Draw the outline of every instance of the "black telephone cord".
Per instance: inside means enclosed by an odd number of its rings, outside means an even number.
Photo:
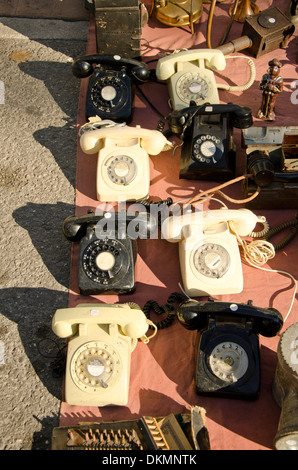
[[[148,300],[144,306],[143,311],[149,321],[150,319],[150,313],[152,309],[156,315],[161,315],[166,314],[165,318],[159,321],[154,323],[157,329],[164,329],[170,326],[174,320],[176,316],[176,310],[173,304],[176,302],[181,302],[185,300],[185,296],[177,292],[173,292],[169,297],[166,304],[164,306],[160,306],[156,301],[152,300]],[[155,327],[151,326],[149,327],[152,329]]]
[[[282,239],[279,243],[273,244],[275,250],[277,251],[284,248],[288,243],[294,239],[298,232],[298,213],[296,213],[295,219],[290,220],[282,223],[279,225],[269,230],[264,238],[267,242],[268,241],[275,235],[287,229],[290,229],[289,233]]]

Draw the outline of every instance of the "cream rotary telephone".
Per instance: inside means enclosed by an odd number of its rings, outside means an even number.
[[[243,289],[243,278],[240,253],[236,236],[231,230],[231,222],[239,236],[249,236],[260,219],[248,209],[238,209],[234,210],[218,209],[219,210],[199,211],[184,214],[180,216],[171,216],[162,223],[161,229],[162,237],[170,242],[179,242],[179,256],[182,279],[185,292],[191,297],[202,296],[240,293]]]
[[[65,401],[71,405],[94,406],[119,405],[126,405],[128,401],[131,353],[135,349],[138,339],[146,343],[150,340],[146,335],[150,322],[140,308],[134,304],[81,304],[76,307],[57,310],[52,320],[52,329],[57,336],[64,338],[69,338],[66,367],[65,390]]]
[[[115,125],[100,128],[83,132],[80,138],[80,145],[83,151],[87,154],[98,153],[96,180],[96,185],[97,199],[102,202],[109,202],[118,201],[119,198],[124,198],[128,201],[136,201],[148,198],[150,183],[150,178],[149,155],[157,155],[164,150],[168,150],[171,146],[170,142],[166,138],[160,131],[144,129],[139,126],[133,127],[127,126]]]
[[[182,109],[190,105],[191,100],[197,105],[201,105],[205,103],[216,104],[220,104],[218,89],[224,89],[230,91],[244,91],[252,85],[255,79],[256,73],[254,63],[251,59],[247,59],[250,70],[250,76],[246,84],[239,86],[230,86],[223,84],[217,84],[214,75],[213,70],[221,71],[225,69],[226,65],[226,58],[231,58],[228,56],[225,57],[221,50],[214,49],[196,49],[177,52],[167,55],[158,60],[156,70],[156,77],[160,80],[167,81],[170,100],[170,107],[174,110]]]

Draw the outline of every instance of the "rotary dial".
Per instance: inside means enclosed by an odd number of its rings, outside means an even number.
[[[84,270],[87,276],[93,281],[103,285],[108,285],[111,279],[120,274],[120,272],[123,267],[123,258],[128,255],[127,251],[124,246],[119,240],[113,239],[107,239],[101,240],[97,239],[89,244],[84,251],[82,260]]]
[[[209,87],[207,81],[200,77],[198,73],[187,72],[180,77],[177,82],[176,89],[178,95],[181,100],[189,104],[190,100],[194,101],[199,102],[206,99],[209,91]]]
[[[228,270],[230,265],[230,257],[228,252],[223,246],[213,243],[206,243],[197,249],[194,254],[194,265],[198,272],[205,276],[209,278],[219,278],[223,277]]]
[[[136,164],[134,160],[130,157],[126,155],[120,155],[118,156],[114,156],[108,159],[105,165],[107,168],[107,173],[112,182],[119,185],[128,185],[135,178],[137,171]]]
[[[119,355],[113,346],[99,341],[93,341],[84,344],[76,350],[71,362],[71,368],[72,376],[77,386],[85,391],[93,392],[97,392],[101,389],[105,389],[115,382],[119,376],[121,360]]]
[[[215,136],[206,134],[208,135],[202,135],[197,138],[194,143],[193,148],[193,153],[196,159],[202,162],[211,163],[215,164],[220,160],[222,156],[222,152],[220,148],[221,146],[221,140]]]
[[[121,100],[121,95],[123,95],[124,87],[123,82],[118,78],[113,76],[111,77],[107,76],[98,79],[92,87],[91,92],[91,99],[93,103],[96,107],[112,108],[119,104]]]
[[[238,381],[247,371],[249,362],[247,354],[243,347],[238,344],[234,342],[224,341],[226,342],[219,343],[212,351],[209,358],[209,364],[213,374],[219,378],[223,381],[229,383],[234,383]]]

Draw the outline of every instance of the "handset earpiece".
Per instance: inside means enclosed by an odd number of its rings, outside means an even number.
[[[133,77],[137,79],[137,81],[144,82],[145,82],[149,79],[150,75],[150,70],[148,66],[144,63],[141,63],[131,68],[131,73]]]
[[[177,310],[177,316],[178,320],[186,329],[191,330],[201,330],[206,324],[207,318],[207,314],[204,312],[198,312],[198,310],[200,303],[193,299],[188,299],[181,304],[180,304]]]
[[[93,73],[93,67],[91,62],[87,60],[89,58],[85,57],[77,57],[72,63],[72,69],[73,75],[80,79],[85,78],[89,76]]]

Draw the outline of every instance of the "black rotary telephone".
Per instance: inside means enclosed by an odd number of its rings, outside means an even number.
[[[196,388],[197,394],[231,398],[255,399],[259,396],[260,382],[260,371],[259,334],[268,337],[273,337],[279,332],[283,324],[282,315],[275,308],[261,308],[253,306],[250,300],[247,304],[215,301],[211,299],[207,301],[197,301],[190,298],[181,303],[177,310],[177,318],[184,327],[190,330],[199,330],[196,363]]]
[[[118,55],[109,56],[107,55],[90,55],[76,58],[72,64],[72,70],[74,75],[78,78],[85,78],[90,76],[87,92],[86,103],[86,118],[97,116],[103,119],[110,119],[117,122],[125,120],[128,123],[132,118],[132,105],[134,97],[135,83],[141,84],[147,81],[150,75],[150,68],[144,63],[135,59],[123,58]]]
[[[122,294],[133,292],[135,288],[135,276],[134,269],[137,253],[137,238],[148,238],[149,234],[154,232],[156,228],[156,219],[147,213],[135,215],[128,215],[125,210],[118,212],[105,212],[99,215],[91,212],[81,216],[70,216],[63,221],[63,232],[67,239],[74,242],[80,241],[78,268],[78,280],[79,290],[82,295],[111,294],[115,293]]]
[[[180,168],[179,177],[183,179],[228,180],[235,177],[236,165],[236,149],[233,138],[233,128],[249,128],[252,124],[252,117],[251,110],[246,107],[242,107],[230,103],[226,105],[218,104],[205,104],[198,106],[192,101],[189,107],[181,110],[173,111],[168,117],[169,128],[174,134],[179,134],[182,141]]]

